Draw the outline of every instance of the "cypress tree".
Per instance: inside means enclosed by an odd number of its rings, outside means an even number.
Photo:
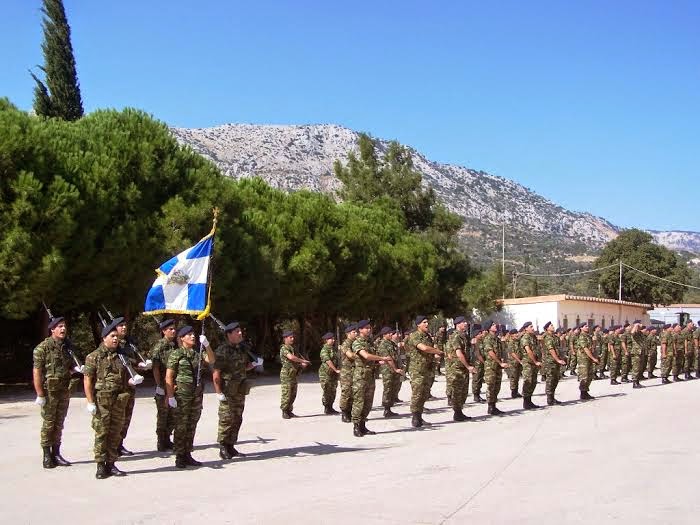
[[[45,74],[45,83],[32,74],[36,84],[34,96],[34,109],[37,114],[49,117],[56,117],[70,121],[79,120],[83,115],[83,110],[79,84],[76,71],[75,60],[71,43],[70,30],[62,0],[44,0],[42,10],[44,17],[43,21],[44,39],[42,46],[45,63],[42,69]]]

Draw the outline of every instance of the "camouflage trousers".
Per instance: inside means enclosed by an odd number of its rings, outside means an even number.
[[[501,386],[502,374],[502,369],[496,362],[488,362],[484,368],[484,379],[487,386],[487,399],[488,403],[496,403]]]
[[[609,350],[605,344],[601,353],[600,362],[597,366],[597,371],[601,374],[604,372],[609,363]]]
[[[695,361],[695,351],[696,350],[692,349],[688,352],[686,352],[684,358],[685,362],[684,371],[689,374],[691,371],[695,371],[696,367],[693,366]]]
[[[616,379],[620,374],[620,355],[621,351],[616,352],[610,352],[609,357],[609,361],[610,379]]]
[[[522,365],[517,361],[513,359],[509,359],[509,367],[506,371],[509,381],[511,391],[517,391],[519,387],[519,383],[522,372]]]
[[[484,379],[484,363],[477,359],[477,360],[474,366],[476,371],[473,373],[472,390],[473,395],[480,395],[482,386]]]
[[[113,392],[97,391],[95,397],[97,409],[92,418],[92,427],[95,432],[94,449],[94,458],[96,462],[115,462],[118,456],[118,449],[121,442],[121,432],[123,427],[125,410],[129,397],[129,392],[119,393]]]
[[[155,400],[157,412],[156,429],[156,433],[159,438],[169,438],[174,429],[175,423],[175,410],[169,407],[166,396],[155,395]]]
[[[469,388],[469,371],[461,364],[453,364],[450,368],[452,376],[452,407],[456,410],[463,408],[468,396]]]
[[[578,358],[576,349],[573,351],[569,351],[568,359],[567,368],[568,369],[572,372],[576,371]]]
[[[430,382],[429,371],[425,370],[421,367],[416,366],[411,368],[410,375],[411,377],[410,382],[412,391],[410,409],[412,413],[423,414],[424,405],[430,395]]]
[[[578,359],[577,374],[579,381],[579,388],[581,392],[588,392],[593,378],[593,363],[584,352],[580,352]]]
[[[340,377],[339,379],[341,392],[340,396],[339,407],[342,412],[349,412],[352,408],[353,377],[353,366],[341,366]]]
[[[543,366],[546,371],[546,376],[545,391],[547,395],[554,395],[560,379],[561,375],[561,365],[553,360],[552,359],[548,359]]]
[[[640,379],[644,378],[643,377],[643,374],[647,367],[647,364],[649,356],[648,355],[648,351],[646,347],[645,346],[642,350],[641,359],[641,375]],[[633,365],[634,367],[634,362]]]
[[[223,392],[227,400],[219,402],[218,417],[217,442],[222,445],[235,445],[237,442],[240,428],[242,424],[242,418],[244,410],[246,396],[249,391],[249,385],[245,379],[240,381],[228,381],[224,386]]]
[[[393,372],[391,368],[387,366],[381,366],[381,375],[383,384],[382,405],[385,408],[389,408],[393,407],[401,385],[401,376]]]
[[[429,379],[429,397],[430,395],[430,389],[432,389],[432,387],[435,381],[436,375],[436,369],[435,364],[434,362],[429,365],[427,373],[428,373]]]
[[[648,353],[647,364],[647,369],[649,376],[651,376],[656,367],[658,358],[657,353],[657,349],[655,345],[654,347],[649,349]]]
[[[131,421],[135,404],[135,395],[136,391],[134,387],[127,390],[130,396],[125,408],[124,423],[120,434],[121,436],[121,442],[126,438]]]
[[[629,375],[631,367],[631,353],[628,351],[626,355],[623,351],[622,353],[621,360],[621,375],[625,377]]]
[[[373,402],[375,389],[374,371],[374,367],[362,367],[356,366],[353,375],[353,384],[352,421],[354,424],[358,424],[366,420],[371,410]]]
[[[325,407],[332,407],[336,397],[338,382],[338,375],[330,370],[328,373],[319,375],[319,381],[322,392],[322,405]]]
[[[522,374],[523,380],[522,395],[526,397],[530,397],[533,395],[537,382],[537,378],[538,368],[535,364],[531,362],[529,358],[525,357],[523,360]]]
[[[684,350],[674,351],[673,359],[672,372],[674,377],[678,375],[683,372],[685,366],[684,359],[685,355]]]
[[[293,405],[297,395],[297,387],[298,383],[297,378],[297,370],[290,367],[283,367],[280,372],[281,392],[281,400],[280,407],[283,412],[292,411],[293,409]]]
[[[67,381],[64,388],[52,390],[45,389],[46,404],[41,408],[42,424],[40,435],[40,442],[42,447],[57,445],[61,443],[64,424],[68,409],[70,400],[70,392]]]
[[[446,391],[446,396],[450,401],[452,398],[453,390],[454,374],[454,370],[453,359],[446,359],[445,362]]]
[[[177,403],[177,407],[175,411],[176,416],[174,432],[174,452],[178,455],[190,453],[193,448],[193,442],[197,424],[200,418],[202,410],[203,390],[201,387],[194,388],[191,384],[178,383],[175,395]]]
[[[641,380],[644,369],[643,364],[643,352],[634,351],[629,353],[631,354],[632,368],[631,372],[632,374],[632,380],[637,381]]]
[[[668,378],[671,373],[673,365],[673,351],[667,350],[665,357],[661,356],[661,374],[662,378]]]

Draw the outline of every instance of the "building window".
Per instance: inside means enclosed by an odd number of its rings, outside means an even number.
[[[593,318],[589,318],[587,321],[589,328],[592,328],[594,325],[594,320]]]
[[[602,317],[601,322],[601,328],[604,329],[606,328],[606,322],[604,317]]]
[[[611,317],[610,324],[611,327],[615,325],[615,322],[614,317]]]
[[[564,315],[562,325],[564,330],[568,329],[568,319],[566,315]]]
[[[580,323],[580,318],[577,314],[576,321],[576,325],[577,327]]]

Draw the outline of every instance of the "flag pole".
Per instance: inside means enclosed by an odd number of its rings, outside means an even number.
[[[213,215],[213,224],[210,234],[212,238],[212,247],[209,262],[207,281],[207,302],[204,311],[197,316],[197,320],[201,320],[201,335],[204,335],[205,322],[211,311],[211,289],[213,269],[214,245],[216,228],[218,219],[219,209],[215,207],[212,211]],[[202,362],[202,355],[205,350],[200,346],[196,382],[196,388],[201,384]]]

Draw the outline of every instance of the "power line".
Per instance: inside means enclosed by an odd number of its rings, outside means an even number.
[[[613,267],[617,267],[619,263],[615,263],[605,267],[589,270],[558,274],[538,274],[515,272],[516,277],[517,276],[546,277],[562,277],[580,275],[602,271]]]
[[[645,275],[649,277],[655,278],[666,282],[680,286],[696,289],[700,291],[700,287],[695,286],[681,283],[657,276],[633,267],[625,263],[620,263],[625,267],[638,272]]]

